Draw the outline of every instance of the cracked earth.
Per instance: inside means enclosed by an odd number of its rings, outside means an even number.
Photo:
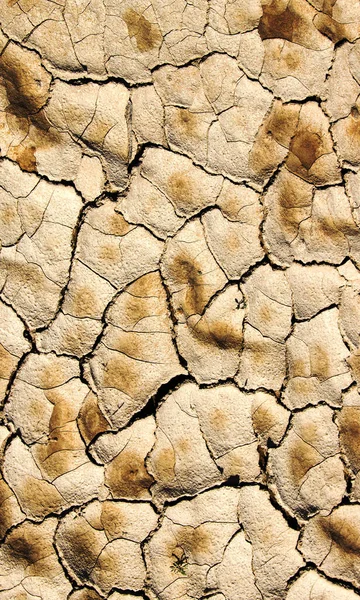
[[[360,0],[0,0],[0,397],[0,600],[357,600],[360,591]]]

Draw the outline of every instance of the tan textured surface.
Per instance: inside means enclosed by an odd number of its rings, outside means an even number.
[[[360,591],[360,0],[0,0],[0,600],[357,600]]]

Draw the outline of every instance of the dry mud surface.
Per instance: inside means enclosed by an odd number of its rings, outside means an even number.
[[[360,591],[360,2],[354,0],[0,0],[0,410],[0,600],[357,600]]]

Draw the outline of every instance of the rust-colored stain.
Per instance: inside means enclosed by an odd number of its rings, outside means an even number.
[[[123,17],[127,27],[130,38],[135,38],[136,44],[140,52],[147,52],[159,47],[162,37],[158,25],[152,23],[141,14],[137,13],[134,9],[130,8],[124,12]]]
[[[59,137],[57,131],[52,127],[45,114],[43,108],[49,97],[50,77],[40,65],[34,64],[33,60],[34,56],[31,52],[22,54],[16,46],[10,44],[5,49],[0,57],[0,83],[6,95],[7,103],[4,107],[5,117],[7,127],[14,136],[14,140],[8,150],[9,157],[17,162],[23,170],[33,172],[37,171],[36,154],[37,147],[45,149],[59,143]],[[31,58],[31,63],[27,64],[27,57]],[[14,141],[19,140],[19,144]]]
[[[106,477],[108,485],[114,497],[119,498],[127,497],[140,499],[146,497],[146,493],[149,489],[154,480],[151,475],[147,472],[144,462],[144,458],[138,452],[125,450],[113,460],[107,469]]]
[[[187,316],[194,314],[201,314],[207,302],[207,296],[206,283],[202,271],[201,264],[192,261],[185,252],[177,255],[171,267],[170,273],[172,278],[179,284],[185,288],[185,294],[182,306],[183,313]]]

